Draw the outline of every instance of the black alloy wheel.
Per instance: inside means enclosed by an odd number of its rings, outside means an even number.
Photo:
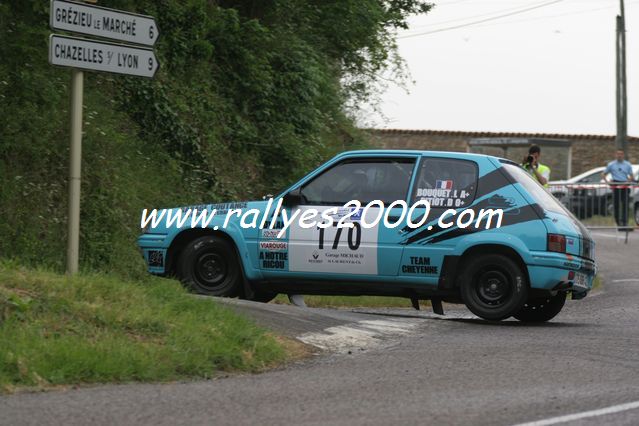
[[[243,280],[241,267],[233,246],[223,238],[216,236],[204,236],[196,239],[187,244],[179,257],[178,266],[178,276],[184,285],[196,293],[214,296],[229,297],[237,296],[241,292]]]
[[[486,254],[477,256],[467,261],[463,267],[463,271],[460,280],[460,290],[462,299],[470,311],[482,318],[488,320],[500,320],[505,319],[520,311],[527,299],[528,289],[527,276],[520,266],[509,257],[499,254]]]

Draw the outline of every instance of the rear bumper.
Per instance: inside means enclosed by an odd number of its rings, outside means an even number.
[[[573,299],[579,299],[584,297],[592,288],[597,269],[594,261],[584,258],[557,253],[549,252],[538,252],[533,254],[533,262],[528,267],[531,288],[553,291],[571,291],[573,294]]]

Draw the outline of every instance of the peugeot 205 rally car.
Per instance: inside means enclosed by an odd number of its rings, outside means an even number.
[[[271,200],[203,205],[166,210],[167,216],[158,220],[155,227],[147,226],[138,241],[151,274],[175,275],[190,289],[198,293],[219,296],[239,296],[250,300],[269,301],[279,293],[337,295],[387,295],[410,298],[417,309],[421,300],[430,300],[435,312],[442,313],[441,302],[463,303],[477,316],[490,320],[501,320],[512,316],[523,321],[547,321],[559,313],[570,291],[573,299],[581,299],[590,291],[595,273],[594,244],[589,233],[574,216],[517,164],[507,160],[477,154],[416,151],[373,150],[349,152],[338,155]],[[291,217],[295,210],[305,211],[311,209],[321,211],[323,216],[340,220],[349,226],[305,227],[297,219],[285,227],[284,217]],[[218,212],[205,227],[192,225],[189,221],[168,224],[167,215],[196,209]],[[386,218],[372,227],[363,226],[362,208],[342,206],[355,199],[364,205],[376,199],[385,204],[372,205],[367,214],[372,219],[380,212]],[[485,222],[464,226],[481,211],[501,209],[500,228]],[[403,201],[414,209],[407,214],[397,201]],[[429,201],[430,211],[422,204],[416,202]]]

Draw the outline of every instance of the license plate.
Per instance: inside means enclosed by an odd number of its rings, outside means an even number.
[[[586,274],[580,273],[576,273],[574,278],[573,285],[575,287],[586,289],[590,288],[588,284],[588,278]]]

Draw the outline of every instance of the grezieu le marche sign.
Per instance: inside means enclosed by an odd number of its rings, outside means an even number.
[[[63,0],[51,0],[50,25],[52,29],[61,30],[82,34],[149,46],[153,46],[158,39],[159,31],[154,18],[150,16],[142,15],[80,3]]]
[[[49,48],[49,62],[54,65],[94,71],[98,71],[150,78],[154,77],[159,65],[152,49],[95,41],[80,38],[51,34]]]

